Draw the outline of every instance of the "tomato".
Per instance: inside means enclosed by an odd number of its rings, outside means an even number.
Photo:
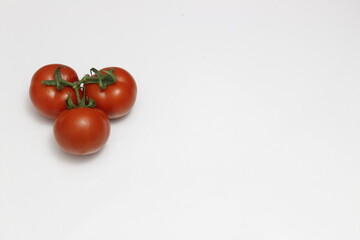
[[[110,123],[108,117],[102,110],[95,108],[74,108],[76,109],[62,111],[56,119],[54,125],[54,134],[57,142],[64,151],[76,155],[85,155],[95,153],[101,149],[108,139],[110,132]]]
[[[134,105],[136,99],[137,89],[136,83],[133,77],[125,70],[121,68],[115,67],[108,67],[99,71],[103,73],[103,70],[107,70],[114,69],[113,73],[116,77],[116,82],[113,84],[107,86],[104,90],[100,89],[99,84],[86,84],[86,95],[96,101],[96,107],[102,109],[108,116],[111,119],[119,118],[129,113]]]
[[[56,86],[47,86],[41,83],[44,80],[53,80],[55,79],[54,75],[55,71],[58,67],[64,65],[58,64],[50,64],[43,67],[36,71],[32,78],[29,92],[31,100],[34,105],[41,114],[47,117],[52,118],[56,118],[62,111],[66,109],[65,101],[69,93],[70,93],[73,102],[77,102],[76,99],[76,95],[74,89],[70,87],[65,87],[61,90],[57,90]],[[78,77],[75,71],[71,68],[67,66],[63,66],[60,70],[61,75],[63,79],[69,82],[73,82],[78,81]]]

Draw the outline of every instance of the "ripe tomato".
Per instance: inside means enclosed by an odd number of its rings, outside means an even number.
[[[54,74],[57,67],[64,65],[59,64],[50,64],[43,67],[36,71],[32,78],[29,92],[31,100],[34,105],[40,113],[47,117],[52,118],[56,118],[60,112],[66,109],[65,101],[70,93],[73,102],[77,102],[76,99],[76,95],[74,89],[70,87],[65,87],[61,90],[57,90],[55,86],[47,86],[41,83],[44,80],[55,80]],[[69,82],[74,82],[78,80],[78,77],[76,73],[71,67],[65,66],[60,69],[60,72],[63,79]]]
[[[76,109],[62,111],[56,119],[54,125],[54,134],[58,144],[66,152],[76,155],[85,155],[94,153],[100,150],[106,142],[110,133],[110,123],[108,117],[102,110],[95,108],[74,108]]]
[[[86,84],[86,95],[96,101],[96,107],[102,109],[108,116],[111,119],[119,118],[129,113],[134,104],[136,99],[137,89],[136,83],[133,77],[125,70],[121,68],[115,67],[108,67],[99,71],[103,73],[102,70],[107,70],[114,69],[113,73],[116,77],[116,82],[113,84],[107,86],[104,90],[100,89],[99,84]]]

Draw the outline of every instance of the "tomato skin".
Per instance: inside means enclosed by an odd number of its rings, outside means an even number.
[[[74,108],[76,109],[62,111],[56,119],[54,125],[54,136],[61,149],[68,153],[75,155],[86,155],[94,153],[100,150],[107,141],[110,134],[110,123],[108,117],[102,110],[95,108]]]
[[[98,84],[86,84],[86,92],[87,96],[95,100],[96,104],[96,107],[101,109],[107,114],[110,119],[115,119],[124,116],[130,112],[134,104],[136,99],[137,89],[136,83],[133,77],[125,70],[121,68],[115,67],[108,67],[100,70],[100,71],[114,69],[113,73],[117,79],[115,83],[107,86],[107,89],[101,90]]]
[[[55,80],[54,74],[57,67],[65,65],[59,64],[51,64],[42,67],[36,71],[32,78],[29,91],[30,98],[33,104],[41,114],[49,118],[56,118],[62,111],[66,109],[66,105],[65,101],[69,92],[74,103],[76,103],[76,95],[74,89],[70,87],[64,87],[61,91],[57,90],[55,86],[47,86],[41,83],[44,80]],[[60,69],[61,74],[63,79],[67,81],[72,82],[78,81],[78,77],[76,73],[71,67],[65,66]]]

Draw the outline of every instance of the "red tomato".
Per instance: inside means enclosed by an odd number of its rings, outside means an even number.
[[[115,67],[108,67],[99,71],[114,69],[113,73],[116,77],[116,81],[114,84],[108,85],[106,89],[102,90],[98,84],[86,84],[86,95],[96,101],[96,107],[102,109],[108,116],[111,119],[119,118],[129,113],[133,106],[135,102],[136,98],[137,88],[136,83],[133,77],[125,70],[121,68]]]
[[[41,83],[44,80],[55,80],[54,74],[57,67],[62,66],[61,64],[50,64],[43,67],[36,71],[32,78],[29,92],[31,100],[34,105],[40,113],[47,117],[52,118],[56,118],[59,114],[61,112],[66,109],[66,105],[65,101],[69,92],[73,100],[76,104],[76,95],[74,89],[70,87],[64,87],[61,91],[57,90],[55,86],[47,86]],[[65,66],[60,69],[60,72],[63,79],[69,82],[73,82],[78,81],[78,77],[76,73],[71,67]]]
[[[100,150],[106,142],[110,133],[110,123],[108,117],[102,110],[95,108],[74,108],[76,109],[62,111],[56,119],[54,125],[54,134],[58,144],[66,152],[76,155],[85,155],[94,153]]]

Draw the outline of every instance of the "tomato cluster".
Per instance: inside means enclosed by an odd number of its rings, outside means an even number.
[[[90,71],[91,75],[87,74],[80,80],[74,70],[67,66],[59,64],[50,64],[43,67],[36,71],[32,78],[29,92],[32,103],[41,114],[50,118],[55,119],[54,126],[54,132],[55,138],[60,147],[66,152],[76,155],[85,155],[94,153],[100,150],[106,142],[110,134],[110,123],[109,119],[115,119],[124,116],[130,112],[136,100],[137,88],[134,78],[124,69],[117,67],[109,67],[98,70],[93,67]]]

